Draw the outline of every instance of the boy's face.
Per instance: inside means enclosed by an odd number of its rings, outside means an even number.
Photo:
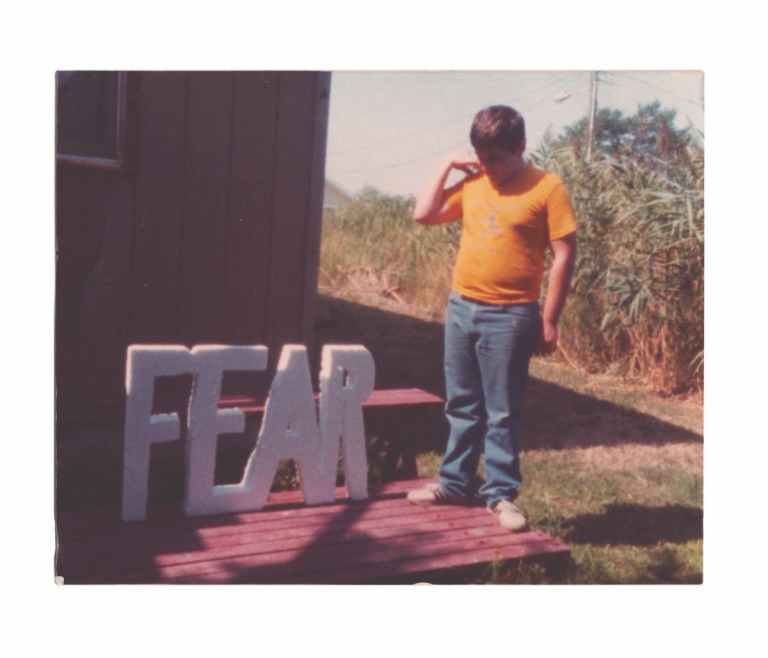
[[[506,182],[516,173],[520,170],[525,163],[522,157],[525,146],[524,141],[516,151],[510,151],[500,146],[480,147],[476,148],[475,152],[479,161],[483,171],[488,177],[492,184],[496,187]]]

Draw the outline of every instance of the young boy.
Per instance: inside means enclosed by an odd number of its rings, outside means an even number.
[[[529,528],[523,512],[513,504],[522,480],[519,463],[521,410],[531,355],[552,353],[557,347],[558,322],[568,291],[576,257],[576,223],[573,208],[560,179],[524,162],[525,132],[523,117],[511,107],[492,105],[475,116],[469,137],[477,157],[453,155],[444,159],[427,182],[414,208],[414,219],[427,226],[463,219],[463,228],[446,315],[445,334],[446,415],[451,428],[447,446],[439,471],[440,482],[409,493],[408,500],[416,504],[471,504],[475,495],[477,466],[484,449],[486,481],[479,492],[503,528],[519,532]],[[546,246],[552,248],[553,258],[542,314],[538,302],[543,275]],[[453,168],[469,174],[455,186],[444,189]]]

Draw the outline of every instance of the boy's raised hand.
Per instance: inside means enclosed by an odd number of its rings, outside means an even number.
[[[422,224],[429,225],[444,223],[458,219],[460,215],[460,210],[459,206],[450,207],[444,203],[444,195],[446,182],[452,170],[456,169],[465,173],[469,176],[473,176],[481,170],[480,162],[474,155],[457,154],[445,156],[429,178],[416,201],[414,209],[414,219]]]
[[[481,166],[479,161],[476,156],[459,154],[452,156],[452,162],[451,167],[458,170],[462,171],[468,175],[472,176],[480,172]]]

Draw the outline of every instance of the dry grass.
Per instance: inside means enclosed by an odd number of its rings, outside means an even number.
[[[535,526],[570,545],[573,559],[563,573],[552,574],[535,567],[514,568],[503,564],[480,582],[519,583],[693,583],[702,581],[703,442],[701,433],[702,407],[695,399],[665,398],[622,380],[586,374],[549,360],[535,360],[524,413],[522,466],[524,479],[520,502]],[[377,388],[418,387],[444,395],[442,367],[442,323],[408,314],[320,295],[316,344],[364,344],[375,357]],[[108,432],[87,430],[64,437],[57,445],[57,505],[60,510],[119,505],[121,487],[122,431],[117,428]],[[150,476],[151,501],[181,501],[184,483],[183,441],[154,446]],[[445,446],[448,427],[440,410],[425,412],[413,429],[419,477],[435,477]],[[390,438],[373,423],[368,423],[369,473],[374,482],[380,477],[382,458]],[[275,480],[276,488],[295,487],[294,470],[289,462]],[[252,445],[232,453],[232,465],[242,469]],[[255,440],[256,427],[248,435]]]
[[[683,473],[703,475],[703,444],[680,443],[655,446],[633,444],[610,446],[596,446],[584,448],[575,448],[569,451],[572,458],[584,464],[588,464],[597,469],[619,472],[627,472],[635,470],[640,466],[645,469],[664,468],[672,468]],[[525,459],[533,463],[550,461],[556,451],[548,450],[532,450],[524,453]]]
[[[432,272],[423,285],[414,290],[403,290],[400,286],[393,283],[398,277],[391,263],[380,271],[371,266],[360,266],[334,269],[334,275],[321,268],[319,292],[373,307],[395,312],[426,320],[441,320],[443,313],[441,309],[446,291],[451,285],[448,269],[440,267],[439,258],[435,257],[426,266],[426,270]]]
[[[702,580],[703,443],[701,434],[702,406],[697,398],[665,397],[618,376],[592,375],[550,359],[535,359],[532,365],[532,376],[524,412],[522,468],[524,479],[520,502],[535,526],[571,545],[573,559],[562,572],[553,574],[535,566],[495,565],[477,582],[518,583],[696,583]],[[418,309],[376,298],[376,307],[321,295],[318,308],[322,327],[317,336],[319,344],[337,342],[365,344],[377,362],[377,388],[416,386],[442,394],[442,325]],[[447,427],[441,414],[426,415],[415,431],[419,477],[435,477],[445,446]],[[376,446],[382,444],[375,427],[367,427]]]
[[[535,164],[562,177],[579,219],[579,252],[571,291],[561,321],[562,356],[584,372],[623,375],[640,379],[645,385],[665,394],[701,393],[703,382],[703,261],[704,255],[703,152],[696,147],[684,148],[688,138],[678,135],[679,146],[660,160],[653,152],[627,151],[604,152],[598,149],[590,162],[575,145],[543,146],[530,155]],[[320,287],[322,292],[439,321],[450,286],[461,226],[459,222],[425,228],[412,221],[413,199],[386,195],[367,188],[356,205],[328,215],[324,219]]]
[[[363,191],[360,202],[348,208],[327,214],[324,218],[319,286],[321,292],[345,297],[366,304],[392,308],[433,318],[436,311],[440,313],[452,280],[452,265],[455,257],[459,226],[453,224],[435,227],[423,227],[412,220],[413,198],[384,195],[370,188]]]
[[[592,374],[569,363],[560,354],[547,358],[534,358],[531,363],[531,376],[550,382],[563,385],[570,389],[598,399],[607,401],[649,414],[660,420],[686,429],[699,435],[703,434],[703,393],[699,391],[675,395],[669,395],[650,388],[640,380],[629,378],[623,375],[610,372],[598,374]]]

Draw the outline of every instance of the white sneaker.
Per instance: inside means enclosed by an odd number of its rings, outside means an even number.
[[[451,495],[443,491],[439,483],[430,483],[419,489],[413,490],[407,494],[407,500],[413,504],[426,505],[467,505],[466,501],[460,498]]]
[[[500,525],[504,528],[514,532],[522,532],[528,530],[529,526],[524,514],[518,507],[508,500],[502,499],[487,508],[489,513],[493,514],[497,519]]]

